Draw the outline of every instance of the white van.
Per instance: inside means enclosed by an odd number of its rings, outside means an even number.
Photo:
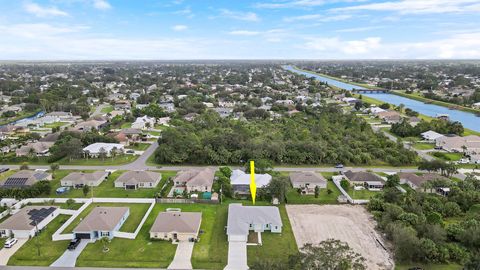
[[[7,239],[4,245],[5,248],[10,248],[19,241],[15,238],[10,238],[8,239]]]

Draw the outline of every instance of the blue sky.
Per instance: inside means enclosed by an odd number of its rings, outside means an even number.
[[[121,0],[0,0],[0,60],[31,60],[136,59],[418,59],[480,58],[480,0],[248,0],[235,1],[219,0],[167,0],[163,1]]]

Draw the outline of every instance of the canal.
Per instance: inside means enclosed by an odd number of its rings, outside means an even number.
[[[460,122],[464,127],[475,131],[480,132],[480,117],[478,117],[472,113],[451,109],[445,107],[432,104],[426,104],[420,101],[415,100],[393,94],[385,93],[366,93],[361,95],[364,95],[388,103],[396,105],[404,104],[406,108],[409,108],[420,113],[421,114],[433,117],[439,114],[448,114],[451,120]],[[356,85],[350,84],[329,78],[314,73],[298,70],[288,65],[283,67],[284,69],[295,73],[307,76],[340,88],[348,90],[357,89],[366,89]]]

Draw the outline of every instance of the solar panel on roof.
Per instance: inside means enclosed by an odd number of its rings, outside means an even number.
[[[54,207],[48,207],[50,208],[33,209],[30,211],[29,211],[28,215],[30,216],[30,220],[32,220],[30,223],[30,225],[34,226],[41,222],[42,221],[57,209]]]
[[[12,177],[10,178],[9,178],[5,181],[4,186],[24,186],[28,180],[28,178],[21,177],[21,178]]]

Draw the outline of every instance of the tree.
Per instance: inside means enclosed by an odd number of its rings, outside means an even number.
[[[347,243],[332,239],[328,239],[321,242],[317,247],[310,244],[305,245],[297,256],[297,264],[301,270],[315,270],[319,269],[326,270],[347,270],[351,269],[356,270],[362,270],[366,269],[365,260],[360,254],[354,252]]]
[[[82,189],[84,196],[85,197],[87,196],[90,191],[90,186],[86,185],[84,185]]]
[[[105,159],[107,155],[107,152],[102,146],[99,150],[98,156],[102,159],[103,162],[104,160]]]
[[[108,245],[110,243],[110,239],[107,237],[102,237],[100,240],[103,246],[103,250],[101,251],[106,252],[110,251],[109,250]]]
[[[348,191],[350,187],[350,184],[348,180],[344,179],[343,178],[340,182],[341,187],[346,191]]]
[[[314,194],[315,198],[318,198],[319,197],[319,193],[320,189],[318,186],[315,186]]]
[[[289,187],[290,183],[286,177],[274,177],[268,185],[267,189],[272,198],[277,198],[279,201],[281,203],[285,202],[285,199],[288,187]]]
[[[20,170],[28,170],[29,168],[29,166],[27,162],[23,162],[20,167]]]
[[[66,205],[68,209],[72,209],[74,204],[75,204],[76,201],[74,199],[70,198],[66,201]]]
[[[232,171],[230,167],[223,166],[225,167],[220,167],[219,170],[225,177],[230,178],[232,173]]]
[[[259,160],[255,160],[255,173],[260,174],[270,173],[271,172],[273,168],[273,164],[270,160],[264,159],[257,159]],[[250,173],[250,161],[248,161],[245,167],[245,169],[246,173]]]
[[[400,184],[400,179],[398,174],[387,175],[387,180],[385,184],[385,187],[389,187],[394,188]]]
[[[50,165],[50,169],[52,172],[52,177],[55,178],[55,171],[59,169],[60,167],[58,163],[53,163]]]

